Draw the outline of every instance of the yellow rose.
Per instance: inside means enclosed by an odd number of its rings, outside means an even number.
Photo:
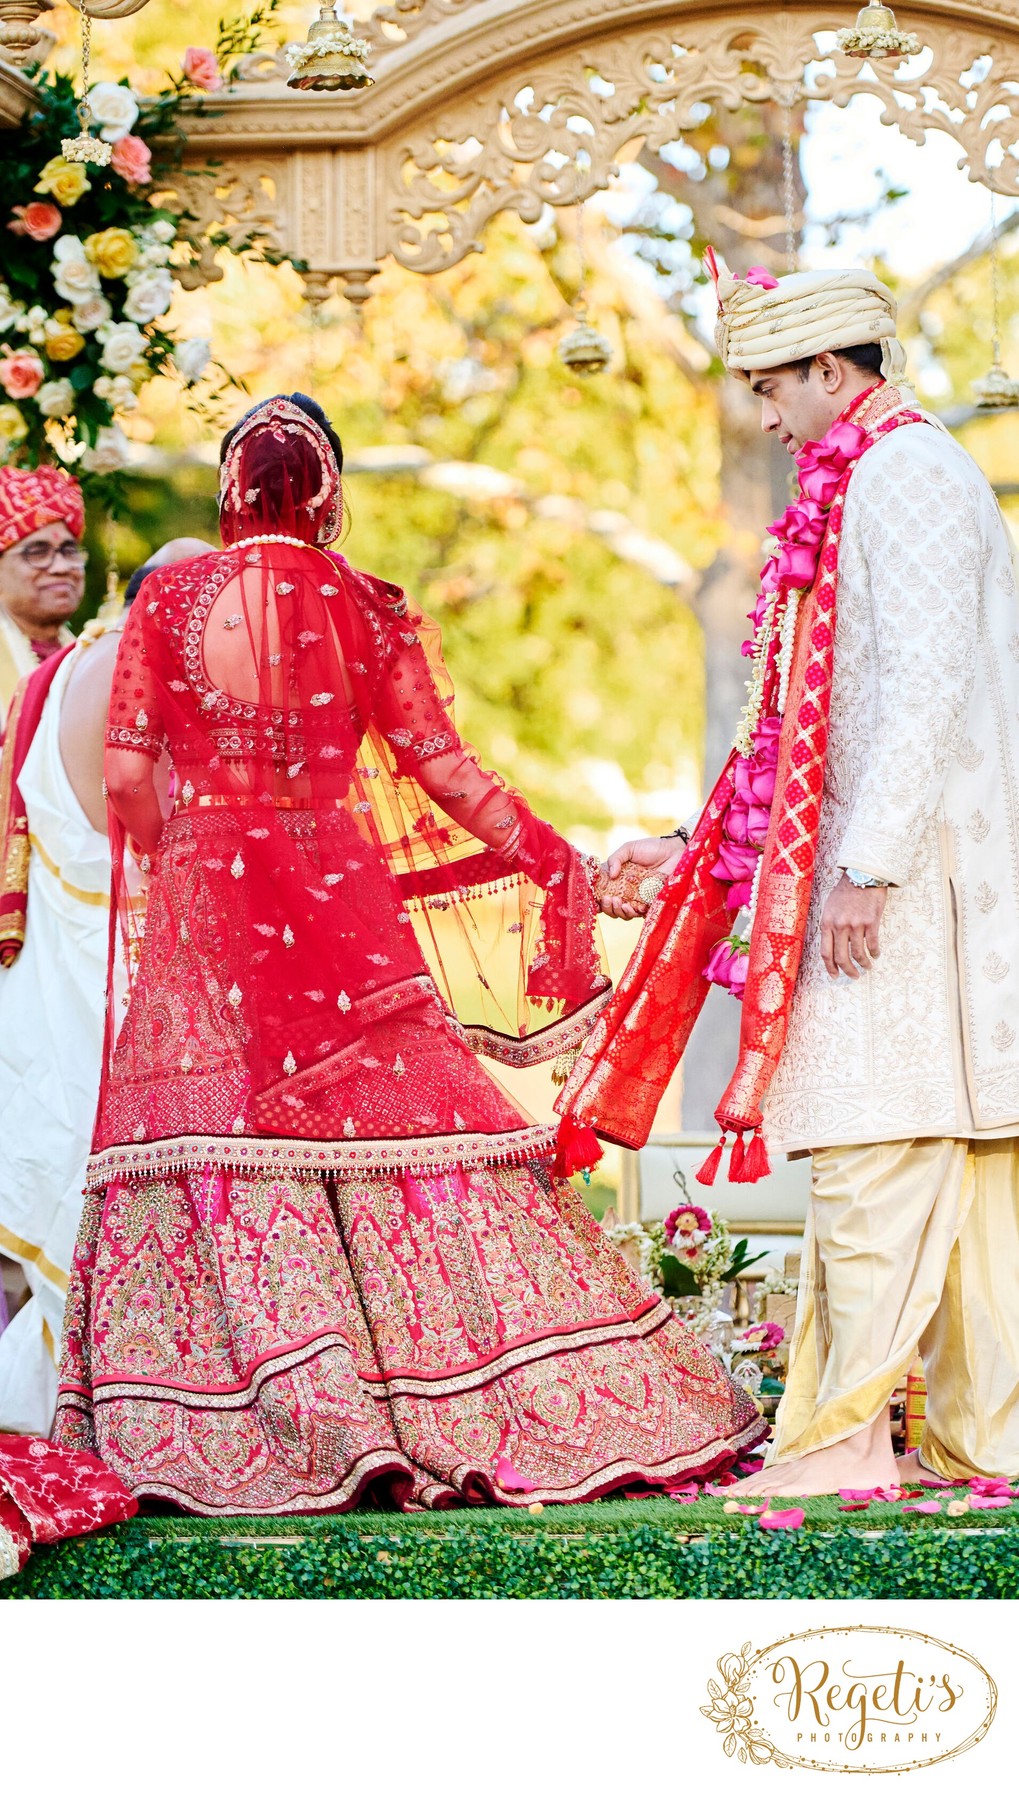
[[[44,347],[49,358],[53,361],[70,361],[85,347],[85,337],[75,329],[67,314],[63,310],[52,318],[46,321]]]
[[[84,242],[84,249],[89,260],[97,270],[101,277],[112,280],[122,278],[134,264],[138,255],[138,245],[130,232],[124,228],[113,227],[91,235]]]
[[[74,205],[91,186],[84,168],[81,164],[71,163],[63,155],[49,159],[42,170],[34,192],[51,194],[58,205],[66,208]]]
[[[27,424],[19,407],[12,404],[1,404],[0,409],[0,445],[11,446],[24,440],[28,433]]]

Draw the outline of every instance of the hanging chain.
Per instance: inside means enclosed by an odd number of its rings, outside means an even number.
[[[87,131],[94,118],[88,100],[90,80],[91,33],[92,20],[84,0],[82,0],[80,13],[82,28],[82,97],[77,109],[77,115],[83,130]]]
[[[574,311],[577,318],[582,318],[586,312],[586,272],[585,231],[585,205],[581,200],[578,212],[577,245],[580,269],[579,283],[574,304]]]
[[[993,366],[997,369],[1001,364],[1001,344],[1000,295],[997,214],[996,199],[995,192],[990,191],[991,233],[990,259],[991,265],[992,311],[992,344]]]
[[[797,220],[794,149],[792,127],[792,107],[786,103],[783,107],[783,190],[786,232],[786,256],[788,273],[795,273],[798,269]]]

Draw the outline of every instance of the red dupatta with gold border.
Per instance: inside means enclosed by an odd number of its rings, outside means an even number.
[[[867,397],[854,419],[868,434],[859,454],[843,474],[831,506],[814,584],[800,603],[781,727],[775,789],[754,910],[737,1067],[715,1113],[723,1137],[698,1177],[713,1183],[729,1130],[736,1135],[730,1179],[752,1183],[770,1171],[762,1135],[763,1102],[784,1048],[812,893],[828,742],[833,673],[838,557],[847,487],[862,455],[892,429],[923,421],[921,413],[906,409],[898,389],[884,384]],[[714,874],[725,818],[735,787],[733,753],[714,788],[683,859],[649,913],[641,939],[612,998],[597,1021],[561,1097],[563,1153],[576,1165],[583,1164],[581,1138],[589,1130],[632,1149],[647,1142],[661,1097],[684,1052],[708,991],[705,969],[711,953],[730,932],[726,882]],[[768,712],[778,715],[777,671],[765,696]]]

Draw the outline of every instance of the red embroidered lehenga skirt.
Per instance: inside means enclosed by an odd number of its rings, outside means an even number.
[[[582,1500],[612,1491],[662,1489],[721,1470],[766,1432],[755,1406],[617,1253],[573,1191],[536,1163],[413,1177],[236,1176],[222,1170],[113,1184],[86,1208],[68,1303],[58,1440],[96,1451],[137,1496],[167,1500],[195,1513],[275,1514],[346,1509],[370,1495],[406,1509],[485,1501],[509,1504]]]

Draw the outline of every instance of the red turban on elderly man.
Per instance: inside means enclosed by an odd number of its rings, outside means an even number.
[[[84,504],[80,483],[62,469],[51,466],[42,466],[33,470],[0,466],[0,555],[48,524],[64,522],[75,537],[80,539],[84,528]]]

